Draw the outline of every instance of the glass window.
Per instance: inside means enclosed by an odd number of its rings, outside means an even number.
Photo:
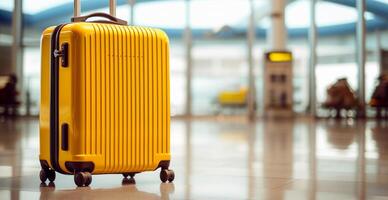
[[[241,113],[246,111],[244,106],[238,111],[228,108],[224,109],[219,107],[218,97],[222,94],[232,94],[237,96],[245,93],[248,86],[248,71],[246,31],[250,9],[248,0],[192,0],[190,4],[191,12],[191,26],[195,32],[193,46],[193,58],[192,101],[194,114]],[[170,35],[171,89],[171,111],[173,115],[184,114],[186,99],[186,70],[185,45],[182,37],[174,33],[183,33],[185,25],[185,1],[179,0],[155,1],[137,3],[135,7],[135,24],[161,28],[175,35]],[[319,36],[317,76],[317,90],[318,102],[322,103],[326,96],[326,88],[338,78],[347,77],[352,89],[357,90],[357,70],[355,50],[355,33],[345,35]],[[23,0],[23,12],[30,15],[34,19],[32,24],[27,24],[24,28],[24,81],[29,84],[27,89],[31,91],[31,101],[37,105],[39,88],[40,66],[39,40],[41,31],[48,26],[69,21],[72,12],[50,18],[43,18],[42,14],[51,12],[50,9],[64,9],[63,5],[71,5],[74,0],[45,1],[47,0]],[[287,48],[293,52],[294,58],[294,110],[298,112],[304,112],[308,105],[308,62],[309,56],[307,34],[300,38],[289,38]],[[261,11],[269,9],[269,1],[256,0],[255,5],[257,25],[260,29],[254,48],[256,93],[258,101],[257,105],[260,110],[263,83],[262,74],[262,55],[269,47],[262,34],[270,25],[270,19]],[[341,5],[332,2],[318,1],[317,6],[317,22],[319,27],[357,22],[357,13],[354,8]],[[286,25],[289,29],[300,28],[308,28],[309,22],[309,0],[298,0],[289,2],[286,8]],[[374,33],[369,32],[367,42],[368,53],[366,67],[366,97],[368,101],[375,86],[377,77],[379,73],[376,41]],[[117,7],[117,17],[130,21],[130,7],[125,3]],[[10,32],[0,31],[0,44],[10,46],[11,38]],[[0,9],[11,11],[13,7],[13,0],[0,1]],[[386,31],[381,31],[380,43],[382,48],[387,48],[387,36]],[[106,12],[110,10],[106,7],[95,10],[81,12],[85,14],[96,12]],[[366,19],[374,19],[374,14],[366,13]],[[388,0],[376,0],[387,4]],[[204,34],[196,34],[202,31]]]
[[[246,112],[248,80],[247,46],[245,36],[241,37],[228,38],[224,33],[229,30],[229,27],[237,24],[241,27],[246,28],[246,19],[249,12],[249,1],[245,0],[239,1],[226,1],[213,0],[209,1],[191,1],[191,23],[194,28],[203,28],[210,29],[207,33],[199,36],[194,40],[193,51],[192,90],[192,109],[194,115],[233,114],[241,114]]]
[[[357,20],[357,12],[354,8],[342,5],[329,2],[319,1],[318,0],[317,5],[316,22],[318,26],[325,26],[342,24],[354,22]],[[297,0],[287,5],[286,10],[285,16],[286,24],[288,28],[305,28],[309,27],[310,11],[310,1],[306,0]],[[262,27],[269,28],[270,26],[270,17],[264,17],[262,21],[258,24]],[[366,12],[366,19],[373,19],[373,14]]]
[[[191,2],[191,11],[192,15],[191,22],[193,28],[218,28],[226,25],[233,26],[245,25],[246,27],[247,19],[246,21],[249,11],[249,2],[246,0],[234,1],[236,0],[210,0],[206,1],[200,0],[195,0]]]
[[[2,0],[4,1],[0,1],[0,9],[9,11],[13,10],[14,6],[14,1],[12,0]]]
[[[135,21],[136,25],[143,25],[156,27],[167,28],[183,28],[185,24],[185,12],[184,14],[185,8],[185,1],[162,1],[160,2],[140,3],[135,6]]]
[[[40,12],[49,10],[52,8],[68,3],[72,3],[74,1],[72,0],[63,0],[49,1],[49,2],[46,0],[23,0],[23,12],[27,14],[37,14]]]

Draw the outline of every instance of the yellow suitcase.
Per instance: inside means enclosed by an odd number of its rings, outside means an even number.
[[[133,181],[134,174],[146,171],[153,171],[161,167],[160,178],[162,182],[173,181],[175,173],[169,169],[170,159],[170,125],[169,70],[169,39],[163,31],[156,29],[143,27],[127,26],[125,22],[105,13],[95,13],[87,16],[73,18],[72,23],[64,24],[54,27],[47,28],[43,33],[41,41],[41,54],[42,58],[41,71],[40,153],[40,161],[42,169],[40,173],[40,178],[43,183],[48,179],[54,182],[55,172],[74,175],[74,180],[77,186],[88,186],[91,182],[91,174],[123,174],[126,180],[129,175]],[[95,16],[104,17],[110,21],[88,22],[79,22]]]

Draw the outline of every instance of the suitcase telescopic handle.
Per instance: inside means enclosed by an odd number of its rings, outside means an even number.
[[[103,17],[108,19],[112,22],[117,24],[126,25],[127,25],[127,22],[118,18],[114,17],[116,16],[116,0],[109,0],[110,15],[105,13],[95,13],[88,15],[84,16],[80,16],[81,11],[81,7],[80,0],[74,0],[74,17],[70,20],[73,22],[85,22],[88,18],[95,17]]]
[[[75,17],[72,17],[71,21],[74,22],[86,22],[89,18],[94,17],[103,17],[110,20],[113,23],[121,25],[127,25],[127,21],[117,18],[111,15],[105,13],[97,12],[98,13],[93,13],[88,15]]]

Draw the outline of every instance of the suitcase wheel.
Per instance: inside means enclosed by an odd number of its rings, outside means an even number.
[[[163,183],[169,181],[167,182],[172,182],[174,180],[175,176],[174,171],[172,170],[166,169],[162,169],[160,173],[160,179]]]
[[[122,184],[123,185],[127,185],[136,184],[136,182],[134,178],[134,177],[136,173],[132,173],[134,172],[130,173],[123,173],[124,179],[123,177]],[[128,180],[128,176],[130,177]]]
[[[41,169],[40,174],[40,179],[42,183],[45,183],[48,178],[50,182],[53,182],[55,180],[56,176],[56,174],[54,170]]]
[[[87,172],[77,172],[74,176],[74,180],[75,184],[79,187],[83,187],[84,186],[86,187],[90,185],[92,181],[92,177],[91,173]]]

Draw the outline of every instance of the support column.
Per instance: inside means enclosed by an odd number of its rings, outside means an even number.
[[[357,114],[358,117],[362,118],[366,116],[365,109],[365,71],[366,49],[365,44],[366,46],[365,30],[366,32],[365,25],[365,0],[357,0],[357,8],[358,14],[357,29],[356,34],[357,32],[357,53],[358,75],[358,88],[359,108]]]
[[[134,21],[134,15],[135,17],[134,13],[135,3],[136,5],[136,0],[128,0],[128,1],[130,8],[130,25],[134,26],[135,22]]]
[[[23,36],[22,15],[23,15],[22,8],[22,0],[14,0],[14,7],[12,19],[12,34],[13,38],[12,49],[12,73],[16,74],[18,81],[17,89],[21,92],[21,99],[24,95],[23,88],[23,57],[22,40]],[[21,170],[17,168],[13,168],[12,173],[13,177],[20,176],[21,174]],[[20,199],[20,194],[16,191],[11,191],[11,199]],[[12,188],[19,188],[21,184],[20,185],[20,181],[12,180],[11,183]],[[18,142],[15,149],[20,149],[22,143]],[[14,159],[17,162],[21,162],[21,160]],[[17,152],[20,153],[22,152]]]
[[[255,88],[254,67],[254,59],[253,52],[255,37],[255,26],[254,5],[254,1],[250,0],[250,9],[249,26],[247,34],[247,39],[248,39],[247,43],[248,53],[248,68],[249,66],[248,75],[249,86],[248,101],[247,100],[248,107],[248,117],[251,122],[255,119],[255,103],[256,95]]]
[[[382,52],[381,37],[380,30],[376,30],[376,51],[377,59],[379,67],[379,75],[382,75],[383,71],[382,61],[381,50]]]
[[[311,0],[310,3],[310,18],[309,39],[310,54],[309,67],[309,104],[310,114],[312,117],[316,117],[316,70],[315,72],[317,61],[317,36],[316,15],[316,1],[318,0]]]
[[[285,23],[285,7],[286,5],[285,0],[271,0],[271,26],[268,30],[267,36],[270,50],[284,50],[286,46],[287,28],[286,30]]]
[[[23,37],[22,12],[22,0],[14,0],[14,7],[12,21],[12,34],[13,38],[12,49],[12,73],[16,74],[18,81],[17,89],[22,93],[21,97],[22,99],[24,95],[23,88],[23,56],[22,41]]]
[[[185,18],[186,24],[184,35],[185,42],[186,48],[186,99],[186,113],[184,113],[188,116],[192,116],[192,95],[191,91],[192,85],[192,34],[190,18],[191,15],[190,10],[190,0],[186,0],[185,10],[186,16]]]

